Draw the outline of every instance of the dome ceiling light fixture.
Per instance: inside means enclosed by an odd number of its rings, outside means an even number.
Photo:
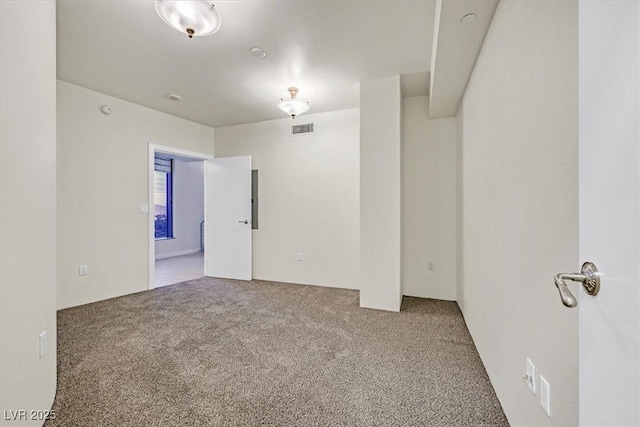
[[[292,117],[292,119],[299,115],[304,113],[310,109],[310,105],[308,101],[304,101],[297,98],[298,88],[291,87],[288,90],[292,98],[288,99],[282,99],[277,103],[277,107],[284,112]]]
[[[155,0],[155,7],[157,12],[164,22],[183,34],[187,34],[190,39],[194,36],[207,36],[215,33],[221,28],[221,19],[213,4],[209,1],[201,0]]]

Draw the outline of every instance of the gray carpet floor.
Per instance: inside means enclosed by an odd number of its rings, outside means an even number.
[[[455,426],[508,425],[456,303],[405,297],[400,314],[359,308],[357,291],[257,281],[249,282],[204,278],[176,285],[63,310],[58,313],[58,389],[53,407],[58,417],[46,426],[372,426]]]

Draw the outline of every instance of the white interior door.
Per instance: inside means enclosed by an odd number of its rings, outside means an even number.
[[[639,81],[640,77],[640,7],[638,1],[602,2],[581,0],[579,18],[580,46],[579,87],[580,109],[580,261],[593,261],[601,273],[601,286],[599,294],[593,298],[580,290],[579,307],[579,352],[580,426],[636,426],[640,425],[640,212],[640,107]]]
[[[251,181],[251,156],[230,157],[206,160],[205,205],[205,276],[246,280],[252,280]]]

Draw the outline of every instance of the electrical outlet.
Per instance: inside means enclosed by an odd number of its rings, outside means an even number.
[[[536,394],[536,375],[535,366],[531,360],[528,357],[526,360],[526,373],[525,380],[529,388],[534,395]]]
[[[39,336],[39,358],[42,359],[45,355],[47,352],[47,331],[43,331]]]
[[[297,257],[298,261],[304,261],[304,254],[303,252],[299,252]]]
[[[82,276],[87,275],[88,273],[88,266],[86,265],[80,265],[79,268],[79,275]]]
[[[149,212],[149,206],[145,204],[141,204],[139,207],[139,213],[142,214],[148,214]]]
[[[430,271],[434,271],[435,269],[435,263],[433,262],[429,262],[428,266],[428,270]]]
[[[543,408],[549,417],[551,416],[550,409],[550,386],[546,379],[542,376],[540,376],[540,404]]]

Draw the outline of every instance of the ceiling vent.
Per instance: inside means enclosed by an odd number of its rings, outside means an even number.
[[[314,133],[314,124],[312,123],[307,123],[309,124],[293,125],[291,127],[291,134],[292,136],[304,134]]]

